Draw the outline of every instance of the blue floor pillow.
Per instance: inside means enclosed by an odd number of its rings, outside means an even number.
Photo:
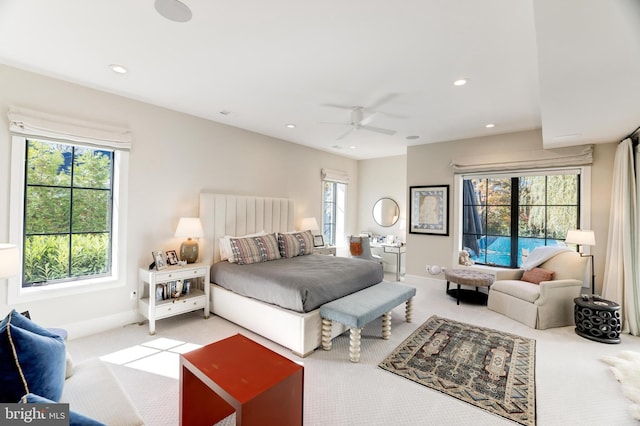
[[[64,384],[66,365],[66,350],[63,338],[38,325],[13,309],[0,324],[0,402],[16,403],[25,394],[32,393],[56,402],[60,400]]]

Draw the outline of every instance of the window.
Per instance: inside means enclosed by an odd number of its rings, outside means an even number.
[[[47,285],[94,276],[105,276],[111,273],[111,244],[113,184],[113,151],[96,149],[41,140],[26,139],[25,159],[23,245],[23,269],[22,286]]]
[[[10,130],[12,134],[9,234],[10,242],[21,248],[21,275],[9,279],[7,298],[9,305],[124,286],[127,257],[126,246],[127,179],[129,155],[132,139],[128,129],[20,108],[10,107],[9,112]]]
[[[462,247],[468,251],[476,263],[499,266],[516,267],[521,266],[523,257],[536,247],[548,245],[563,245],[568,230],[578,228],[580,224],[581,210],[581,173],[579,169],[505,175],[465,176],[462,179]]]
[[[323,184],[323,236],[326,244],[341,246],[343,242],[337,238],[337,235],[344,235],[345,217],[346,184],[332,181],[325,180]]]

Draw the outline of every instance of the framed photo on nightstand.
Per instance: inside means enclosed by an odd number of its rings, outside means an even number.
[[[314,235],[314,247],[322,247],[324,246],[324,242],[323,237],[322,235]]]
[[[159,251],[153,251],[152,254],[155,264],[157,270],[162,270],[166,268],[167,266],[165,255],[161,251],[157,250]]]
[[[167,265],[177,265],[179,260],[177,254],[175,250],[170,250],[166,252]]]

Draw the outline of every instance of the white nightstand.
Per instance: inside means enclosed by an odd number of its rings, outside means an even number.
[[[315,247],[314,250],[314,254],[331,255],[336,256],[336,247],[334,246],[325,246],[321,247]]]
[[[204,319],[209,318],[210,265],[205,263],[195,263],[184,266],[171,266],[160,271],[143,268],[139,268],[138,305],[138,310],[140,314],[149,320],[149,331],[151,335],[155,334],[155,320],[161,319],[204,308]],[[177,297],[171,297],[170,292],[171,284],[178,280],[182,280],[183,284],[189,281],[189,294],[181,294]]]

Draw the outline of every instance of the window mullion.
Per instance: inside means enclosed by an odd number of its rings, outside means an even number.
[[[519,182],[519,178],[515,177],[511,177],[511,222],[510,231],[511,235],[510,242],[510,267],[517,267],[519,231],[519,191],[520,187]]]

